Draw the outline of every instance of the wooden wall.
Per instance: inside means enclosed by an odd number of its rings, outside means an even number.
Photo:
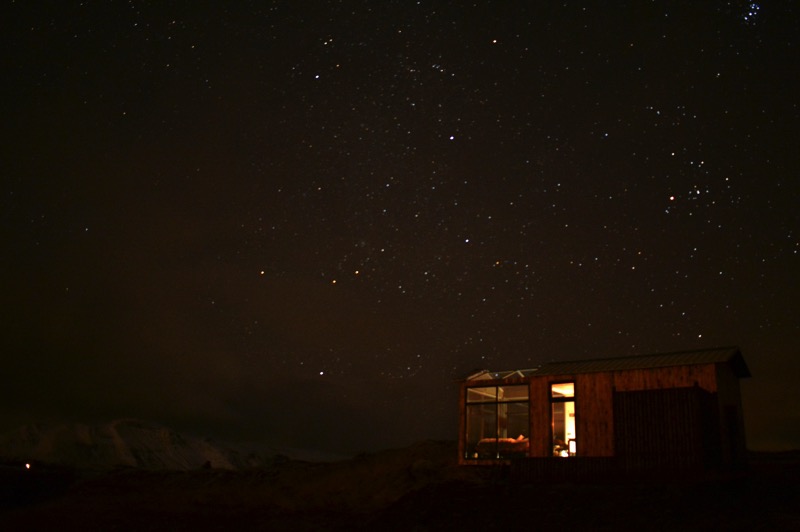
[[[696,387],[677,388],[620,392],[615,392],[614,407],[616,455],[622,464],[634,470],[651,469],[671,470],[702,467],[709,464],[718,454],[719,434],[717,430],[716,395]]]
[[[532,377],[530,383],[531,440],[530,457],[548,457],[552,455],[552,440],[550,384],[561,382],[575,382],[576,428],[578,456],[610,457],[615,455],[614,430],[614,391],[620,392],[694,387],[698,386],[705,391],[713,393],[717,391],[717,372],[712,364],[580,374],[574,375],[545,375]],[[732,378],[738,386],[738,379]]]
[[[578,451],[578,455],[603,457],[614,455],[614,434],[613,395],[614,379],[611,373],[581,374],[576,381],[576,436]]]
[[[530,418],[531,422],[530,433],[530,456],[541,457],[547,457],[552,456],[551,415],[549,380],[545,377],[539,378],[532,378],[530,382],[529,401],[530,399]]]
[[[614,385],[617,391],[631,391],[689,387],[696,385],[707,391],[712,393],[717,391],[715,366],[711,364],[700,365],[680,366],[660,368],[615,371],[613,377]]]
[[[575,382],[576,436],[578,456],[613,456],[613,377],[610,372],[572,375],[545,376],[531,379],[530,399],[531,397],[531,444],[530,455],[536,457],[552,457],[552,422],[551,417],[550,384],[561,382]]]
[[[747,456],[743,413],[739,378],[735,375],[731,367],[720,363],[716,369],[719,392],[719,429],[721,437],[721,451],[723,463],[735,466],[740,466],[746,464]]]

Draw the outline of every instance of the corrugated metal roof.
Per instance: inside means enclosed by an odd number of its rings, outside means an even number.
[[[564,375],[611,371],[631,370],[689,365],[724,363],[730,364],[737,377],[743,378],[751,375],[738,347],[723,347],[700,350],[610,358],[547,363],[538,368],[535,373],[530,370],[525,371],[525,375]],[[488,374],[498,378],[513,372],[499,372],[483,373],[485,379]]]
[[[564,362],[552,362],[544,365],[538,370],[537,375],[547,375],[585,373],[655,368],[689,365],[724,363],[729,363],[738,377],[751,377],[750,373],[738,347],[719,348],[691,351],[601,359]]]

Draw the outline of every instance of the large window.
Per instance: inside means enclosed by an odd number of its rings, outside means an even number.
[[[576,456],[577,450],[574,382],[551,384],[551,390],[550,397],[552,409],[552,434],[553,456],[563,457]]]
[[[465,459],[504,459],[528,455],[530,427],[528,385],[500,386],[468,387],[466,393],[466,434]]]

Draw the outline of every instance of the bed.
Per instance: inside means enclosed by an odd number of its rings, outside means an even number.
[[[476,447],[477,454],[482,457],[488,456],[495,457],[498,453],[500,456],[511,455],[527,455],[529,448],[529,439],[521,435],[517,438],[484,438],[479,441]]]

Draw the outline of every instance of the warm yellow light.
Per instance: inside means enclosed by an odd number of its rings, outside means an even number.
[[[575,416],[575,402],[566,402],[565,405],[565,435],[567,441],[574,439],[576,437]]]
[[[557,383],[551,385],[551,391],[552,397],[574,397],[574,383]]]

